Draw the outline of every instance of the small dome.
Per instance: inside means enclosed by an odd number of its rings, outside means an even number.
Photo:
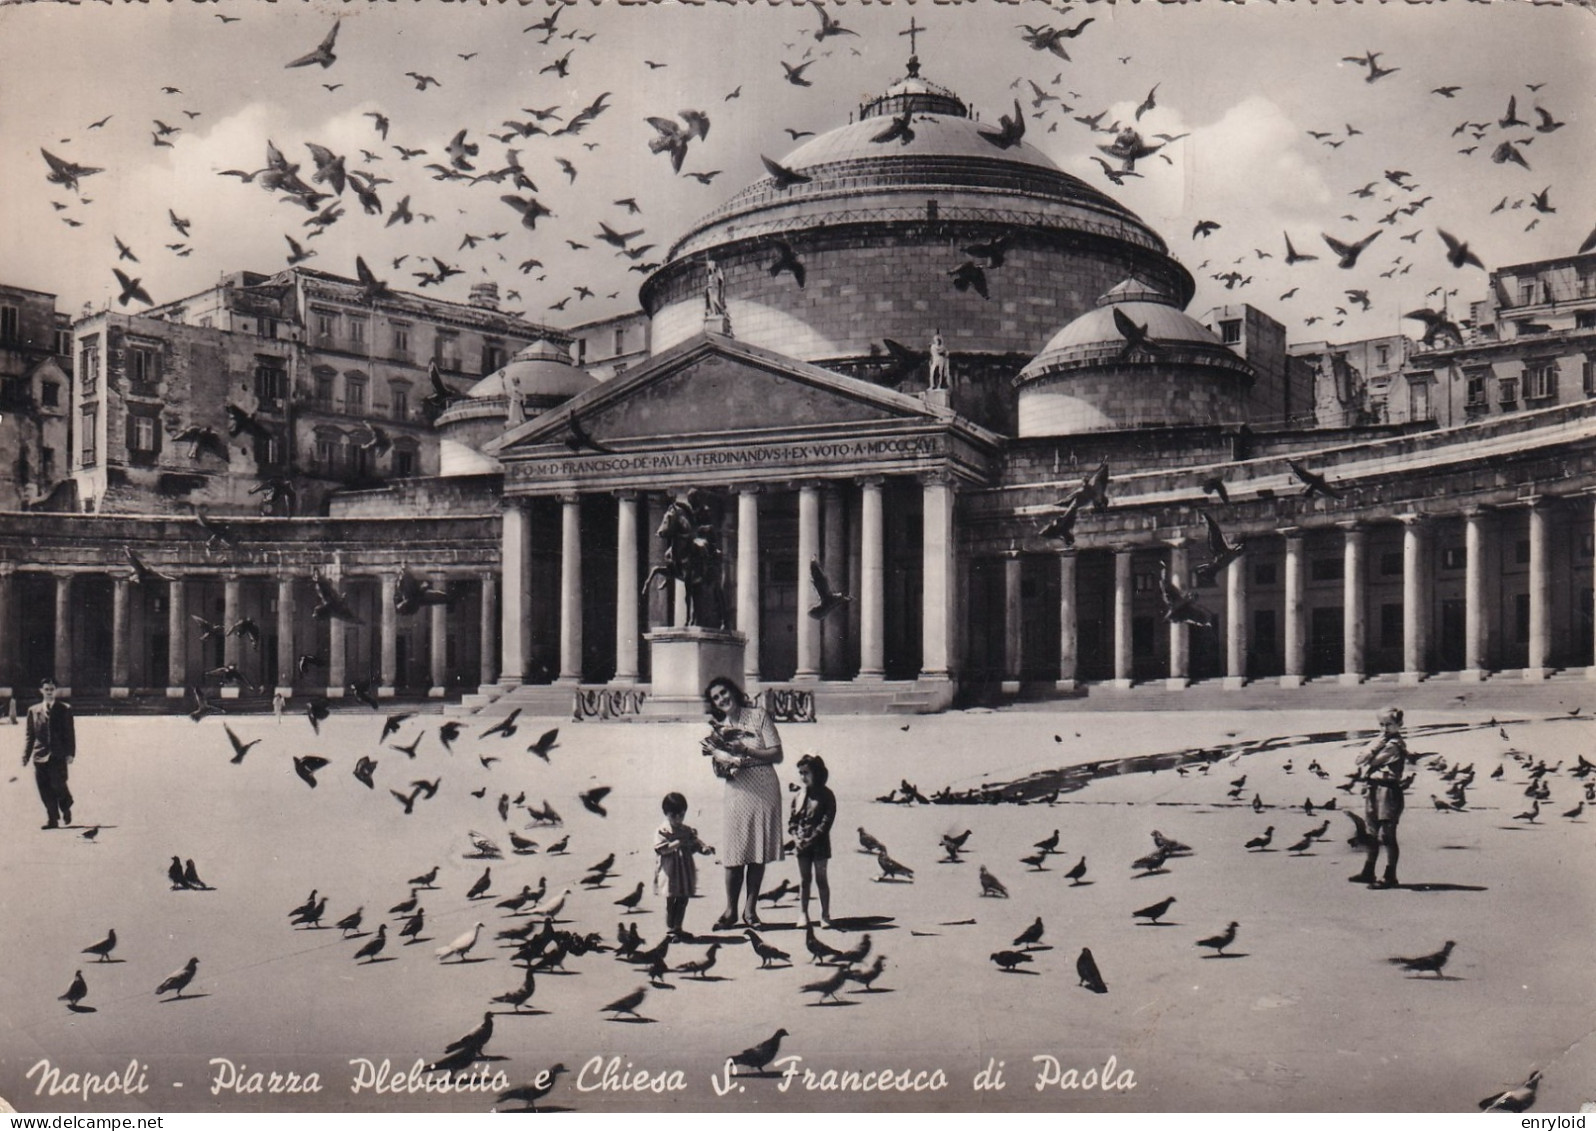
[[[468,390],[466,396],[472,398],[505,397],[515,392],[528,401],[548,403],[566,400],[590,389],[597,379],[574,364],[565,348],[545,339],[539,339],[517,352],[503,368],[483,378]]]
[[[1022,371],[1021,378],[1037,371],[1087,359],[1116,356],[1125,346],[1125,338],[1115,322],[1114,310],[1119,309],[1136,324],[1146,326],[1148,339],[1158,343],[1175,342],[1225,349],[1218,336],[1178,308],[1170,296],[1139,279],[1131,278],[1120,283],[1097,300],[1097,306],[1063,327]]]

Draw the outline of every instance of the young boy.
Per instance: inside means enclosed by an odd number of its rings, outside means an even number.
[[[1366,818],[1371,836],[1364,867],[1359,873],[1349,878],[1351,882],[1367,884],[1374,888],[1390,888],[1398,885],[1397,868],[1400,852],[1397,837],[1397,827],[1405,805],[1403,779],[1410,756],[1401,734],[1404,715],[1400,708],[1388,707],[1376,717],[1383,732],[1358,757],[1356,766],[1366,784]],[[1387,858],[1383,877],[1376,879],[1376,865],[1382,844],[1386,850]]]
[[[693,857],[698,854],[713,855],[715,850],[701,842],[695,829],[684,824],[688,806],[685,797],[678,792],[672,792],[663,797],[662,808],[665,820],[656,833],[655,850],[658,861],[656,879],[662,873],[666,880],[666,925],[671,939],[682,939],[686,934],[683,924],[688,901],[696,890],[696,864]]]

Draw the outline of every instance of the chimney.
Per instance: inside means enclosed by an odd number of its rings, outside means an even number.
[[[485,281],[473,284],[470,290],[469,299],[469,306],[495,311],[499,311],[499,289],[495,282]]]

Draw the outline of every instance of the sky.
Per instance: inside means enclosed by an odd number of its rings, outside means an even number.
[[[830,130],[905,72],[910,18],[926,30],[917,39],[924,77],[950,88],[993,124],[1021,97],[1029,144],[1141,215],[1199,281],[1191,312],[1248,301],[1286,324],[1289,341],[1343,341],[1422,328],[1401,313],[1448,297],[1454,316],[1485,294],[1485,270],[1450,266],[1439,229],[1464,240],[1489,269],[1574,252],[1596,223],[1589,176],[1596,147],[1596,11],[1548,3],[1284,4],[843,3],[829,9],[853,34],[814,39],[821,20],[813,5],[324,3],[221,0],[215,3],[21,4],[0,9],[0,281],[57,294],[59,310],[144,308],[118,305],[117,265],[161,304],[198,291],[235,270],[281,270],[291,237],[316,254],[305,265],[353,277],[357,255],[392,286],[415,290],[434,257],[462,272],[420,292],[463,301],[475,280],[497,281],[505,308],[562,328],[636,309],[642,275],[628,266],[658,259],[693,222],[763,175],[760,159],[796,149],[786,130]],[[314,142],[378,177],[382,213],[369,216],[346,188],[342,216],[312,239],[308,211],[221,171],[262,169],[269,140],[310,180]],[[511,183],[438,181],[425,169],[463,128],[476,174],[502,168],[512,147],[550,215],[528,231],[503,197]],[[1116,188],[1094,159],[1112,138],[1074,120],[1102,112],[1143,132],[1179,136]],[[650,147],[648,116],[673,117],[686,108],[709,115],[709,135],[692,143],[680,176]],[[491,139],[534,109],[557,108],[553,128],[607,91],[606,108],[581,134]],[[1063,59],[1027,44],[1025,27],[1077,28]],[[101,171],[81,178],[78,192],[51,182],[43,151]],[[595,239],[601,222],[656,247],[634,261]],[[1322,235],[1350,243],[1380,232],[1353,269],[1340,270]],[[337,24],[332,65],[285,66],[313,50]],[[809,55],[808,88],[789,84],[781,67]],[[1530,168],[1490,159],[1509,140]],[[407,195],[415,222],[387,224],[395,205]],[[552,38],[525,29],[559,9]],[[1318,260],[1285,264],[1285,240]],[[1512,101],[1524,126],[1499,126]],[[1367,52],[1388,72],[1370,80]],[[406,71],[437,79],[422,91]],[[427,151],[405,162],[395,146]],[[720,170],[706,185],[686,175]],[[117,239],[138,258],[118,260]],[[385,141],[372,115],[391,121]]]

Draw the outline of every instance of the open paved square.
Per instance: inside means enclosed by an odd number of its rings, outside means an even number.
[[[763,969],[740,931],[716,932],[721,870],[706,857],[686,923],[698,941],[670,946],[668,966],[717,958],[703,977],[673,971],[659,983],[607,952],[568,956],[562,968],[539,973],[524,1007],[490,1003],[525,978],[497,932],[534,922],[495,904],[547,880],[547,900],[570,887],[556,926],[614,943],[618,922],[636,921],[647,948],[663,937],[664,901],[649,888],[662,794],[681,790],[706,841],[720,839],[721,793],[689,724],[623,725],[521,717],[513,737],[478,737],[499,715],[466,719],[451,753],[438,739],[442,715],[417,715],[380,743],[383,715],[346,706],[313,733],[304,717],[80,718],[74,827],[45,833],[30,773],[18,765],[22,728],[0,728],[4,829],[0,1094],[21,1110],[488,1110],[499,1086],[521,1086],[558,1061],[568,1068],[539,1106],[584,1110],[1461,1110],[1542,1070],[1538,1111],[1577,1109],[1592,1080],[1589,938],[1596,919],[1591,830],[1572,771],[1591,743],[1586,715],[1409,711],[1409,749],[1422,753],[1402,829],[1402,887],[1382,892],[1346,882],[1362,858],[1347,842],[1362,798],[1338,789],[1372,730],[1371,712],[961,712],[938,717],[862,717],[782,726],[784,788],[802,751],[823,753],[839,803],[831,886],[838,930],[818,932],[825,943],[886,958],[869,991],[848,982],[833,1000],[803,990],[832,972],[810,961],[792,897],[765,911],[764,942],[792,955]],[[1103,762],[1086,786],[1023,805],[887,804],[905,779],[927,796]],[[493,1032],[451,1093],[434,1090],[444,1074],[422,1071],[487,1013]],[[725,1084],[724,1060],[787,1029],[771,1068]],[[1464,811],[1440,811],[1444,770],[1473,765]],[[857,842],[861,825],[914,875],[889,881]],[[1044,933],[1012,974],[992,961],[1040,917]],[[1154,849],[1153,831],[1191,847],[1145,876],[1131,866]],[[414,895],[426,912],[420,937],[407,944],[390,909]],[[1433,953],[1456,942],[1440,974],[1409,972],[1387,960]],[[207,890],[174,890],[166,875],[173,856],[192,861]],[[1075,971],[1081,948],[1090,948],[1108,992],[1089,993]],[[435,953],[481,920],[483,936],[462,962]],[[1531,822],[1530,770],[1544,759],[1551,795]],[[558,810],[561,825],[536,827],[525,808],[496,809],[524,791],[526,804]],[[312,889],[327,900],[318,928],[289,923]],[[198,970],[180,997],[154,990],[193,956]],[[313,790],[295,772],[294,755],[327,757]],[[380,922],[388,925],[378,962],[355,961]],[[1057,829],[1057,851],[1033,868],[1019,861]],[[81,952],[112,930],[118,939],[107,963]],[[940,837],[968,831],[958,863],[946,863]],[[613,874],[597,889],[580,880],[613,852]],[[1239,924],[1222,957],[1195,944]],[[437,780],[408,815],[393,795]],[[88,989],[75,1010],[60,1000],[78,970]],[[792,860],[770,868],[766,889],[797,879]],[[377,759],[371,790],[351,773],[362,754]],[[547,765],[525,747],[557,725]],[[646,986],[634,1016],[602,1009]],[[1003,1088],[974,1089],[979,1071],[1000,1065]],[[1155,926],[1131,912],[1176,897]],[[481,859],[472,831],[505,849],[502,859]],[[223,725],[254,745],[237,765]],[[577,795],[609,785],[598,816]],[[510,852],[510,832],[538,842],[530,854]],[[983,866],[1009,896],[982,895]],[[636,915],[614,904],[643,884]],[[358,934],[331,924],[363,908]],[[96,1085],[133,1087],[133,1095],[83,1093]],[[1289,851],[1326,818],[1323,838]],[[437,868],[431,888],[406,883]],[[489,872],[484,896],[466,895]]]

